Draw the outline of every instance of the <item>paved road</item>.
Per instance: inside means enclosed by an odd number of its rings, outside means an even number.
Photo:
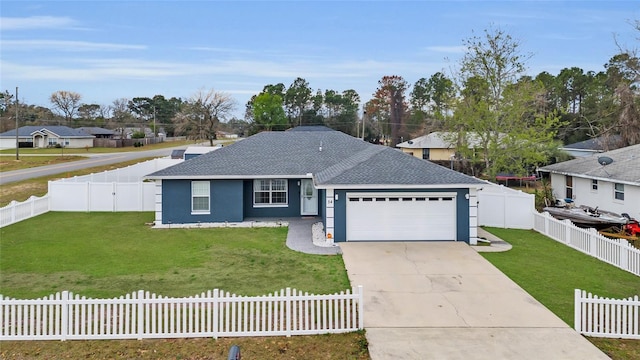
[[[160,157],[169,156],[174,149],[186,149],[187,145],[175,147],[153,150],[128,152],[97,154],[69,154],[73,155],[88,156],[88,159],[59,164],[38,167],[12,171],[0,172],[0,185],[6,184],[38,177],[53,175],[98,166],[106,165],[149,157]]]
[[[604,360],[608,357],[468,246],[460,242],[414,242],[358,243],[349,242],[340,244],[351,285],[364,285],[364,322],[372,360],[403,359],[493,360],[498,359],[530,360],[547,359]]]

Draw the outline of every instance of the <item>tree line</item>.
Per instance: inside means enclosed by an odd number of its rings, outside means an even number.
[[[8,90],[0,94],[1,132],[10,129],[14,122],[10,121],[18,105],[21,125],[38,124],[81,126],[101,126],[113,129],[141,126],[163,129],[167,135],[213,140],[217,131],[229,131],[246,136],[262,131],[275,131],[303,125],[323,125],[372,142],[394,146],[400,142],[435,131],[445,131],[457,148],[456,160],[465,164],[472,174],[506,172],[524,174],[538,166],[556,160],[561,156],[556,150],[560,145],[603,136],[615,137],[619,147],[640,143],[640,60],[636,50],[618,46],[619,50],[604,66],[602,72],[586,71],[578,67],[564,68],[556,76],[544,71],[534,76],[526,75],[526,64],[532,55],[522,51],[520,42],[501,29],[491,27],[464,40],[465,53],[449,76],[443,70],[410,84],[400,75],[383,76],[369,101],[361,103],[360,95],[354,90],[313,89],[304,78],[297,78],[288,86],[282,83],[267,85],[246,103],[244,119],[238,119],[232,115],[238,106],[230,95],[213,90],[201,89],[187,99],[160,96],[115,99],[109,106],[82,103],[82,95],[71,91],[56,91],[50,97],[51,108],[15,102]],[[640,31],[640,21],[633,24],[635,31]]]

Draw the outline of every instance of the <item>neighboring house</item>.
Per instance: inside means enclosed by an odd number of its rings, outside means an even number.
[[[435,161],[448,161],[453,159],[456,153],[456,145],[457,137],[456,133],[450,132],[432,132],[432,133],[407,141],[401,143],[396,146],[406,153],[420,159]],[[469,134],[469,146],[473,148],[477,146],[478,142],[473,134]]]
[[[324,224],[327,239],[335,242],[356,241],[459,240],[475,244],[477,237],[477,191],[484,183],[476,179],[432,163],[407,156],[392,148],[371,144],[332,129],[302,126],[283,132],[263,132],[236,143],[186,161],[181,164],[150,174],[146,178],[156,180],[156,225],[219,223],[261,219],[276,219],[305,216],[319,216]]]
[[[572,198],[577,205],[586,205],[619,213],[627,213],[636,218],[640,218],[640,144],[586,157],[582,157],[540,168],[539,171],[550,173],[554,197],[559,199]]]
[[[560,148],[562,150],[568,153],[574,157],[580,157],[589,156],[606,151],[615,149],[619,147],[620,135],[614,135],[612,136],[603,136],[567,145]]]
[[[115,135],[115,131],[102,128],[98,127],[81,127],[76,130],[80,130],[88,134],[95,136],[95,138],[109,139],[113,139]]]
[[[212,147],[210,146],[190,146],[184,151],[183,156],[184,160],[188,160],[195,157],[205,154],[218,149],[222,148],[222,145],[217,145]]]
[[[78,148],[93,147],[93,139],[96,137],[83,131],[65,126],[23,126],[18,129],[18,136],[20,147],[28,147],[39,148],[54,147],[59,145],[68,148]],[[16,148],[16,129],[0,134],[0,148]]]

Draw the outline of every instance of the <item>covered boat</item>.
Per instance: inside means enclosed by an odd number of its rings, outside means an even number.
[[[624,225],[628,223],[629,219],[619,214],[608,211],[598,209],[598,207],[594,208],[582,205],[581,206],[549,207],[545,207],[543,211],[548,212],[555,218],[561,220],[567,219],[578,225],[582,225],[590,227],[602,228],[617,225]]]

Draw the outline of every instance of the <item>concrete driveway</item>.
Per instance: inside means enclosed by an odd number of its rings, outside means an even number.
[[[609,359],[605,355],[478,254],[465,243],[457,242],[365,242],[359,243],[341,243],[343,257],[352,286],[363,285],[365,306],[364,320],[371,359]]]

